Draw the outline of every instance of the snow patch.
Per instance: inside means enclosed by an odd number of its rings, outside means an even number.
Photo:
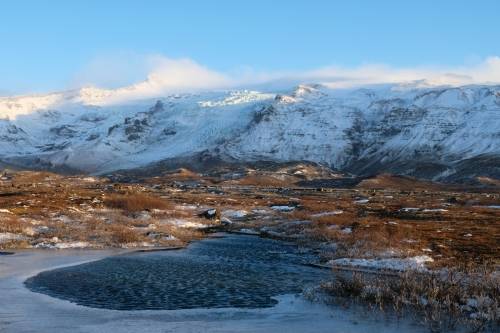
[[[181,228],[205,228],[208,226],[207,225],[200,223],[187,220],[183,219],[169,219],[167,220],[161,220],[160,223],[163,224],[167,224],[175,226]]]
[[[423,256],[418,256],[406,258],[398,258],[376,259],[362,259],[344,258],[331,260],[327,263],[332,266],[347,266],[371,269],[378,270],[393,270],[397,271],[414,270],[423,271],[427,270],[425,264],[434,261],[431,257],[426,255],[421,255]]]
[[[343,214],[343,211],[341,210],[335,210],[333,211],[323,212],[311,215],[311,217],[316,218],[325,216],[338,215]]]
[[[296,208],[292,206],[278,205],[274,205],[276,206],[271,206],[271,209],[278,211],[285,212],[290,212],[294,210]]]
[[[222,216],[224,217],[233,218],[242,218],[246,217],[249,213],[245,210],[226,210],[222,212]]]
[[[365,204],[369,202],[369,199],[357,199],[359,200],[355,200],[354,203],[359,204]]]
[[[2,232],[4,233],[0,233],[0,243],[3,243],[15,240],[23,240],[27,238],[23,235],[11,233],[7,232]]]
[[[238,231],[241,233],[251,235],[258,235],[261,233],[259,232],[251,229],[243,228]]]

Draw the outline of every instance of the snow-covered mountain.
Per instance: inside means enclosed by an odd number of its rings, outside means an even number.
[[[94,173],[106,173],[115,170],[141,167],[161,160],[187,158],[203,153],[228,161],[313,161],[356,174],[391,172],[435,179],[450,180],[480,175],[500,177],[500,86],[424,87],[417,85],[387,85],[353,89],[331,89],[322,85],[301,85],[289,91],[274,93],[242,90],[191,94],[176,94],[154,99],[125,100],[121,97],[131,89],[105,90],[91,88],[45,95],[0,98],[0,159],[4,164],[30,168],[66,169]]]

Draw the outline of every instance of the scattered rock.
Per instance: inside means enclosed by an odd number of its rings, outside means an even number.
[[[208,209],[197,215],[200,217],[203,217],[210,220],[219,220],[220,218],[220,214],[218,210],[216,209]]]

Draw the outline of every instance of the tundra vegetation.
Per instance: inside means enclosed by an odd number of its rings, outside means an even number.
[[[0,181],[0,249],[33,248],[96,248],[117,247],[140,248],[175,247],[183,246],[214,231],[246,233],[290,241],[317,254],[318,261],[310,264],[333,269],[333,278],[317,288],[311,297],[342,305],[359,304],[399,316],[411,313],[426,323],[431,331],[445,331],[457,327],[478,331],[499,329],[500,189],[497,183],[480,179],[483,186],[445,185],[385,174],[355,181],[331,173],[327,182],[323,173],[307,164],[264,171],[252,169],[228,175],[228,171],[203,175],[184,169],[151,177],[115,176],[103,177],[65,176],[44,172],[6,172]],[[336,187],[320,185],[335,182]]]

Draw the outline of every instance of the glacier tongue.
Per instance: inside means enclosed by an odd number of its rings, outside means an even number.
[[[498,163],[500,154],[500,86],[478,86],[421,88],[406,86],[378,86],[349,90],[333,89],[320,85],[302,85],[285,93],[246,91],[219,91],[194,94],[177,94],[154,99],[107,103],[115,94],[112,90],[86,89],[38,96],[0,98],[0,161],[23,167],[61,168],[94,173],[108,172],[119,169],[136,168],[161,160],[191,156],[205,151],[217,157],[240,161],[295,161],[304,160],[322,163],[338,169],[360,174],[387,171],[438,179],[451,177],[455,174],[462,176],[486,175],[499,177]],[[482,165],[482,169],[474,168],[475,164]]]

